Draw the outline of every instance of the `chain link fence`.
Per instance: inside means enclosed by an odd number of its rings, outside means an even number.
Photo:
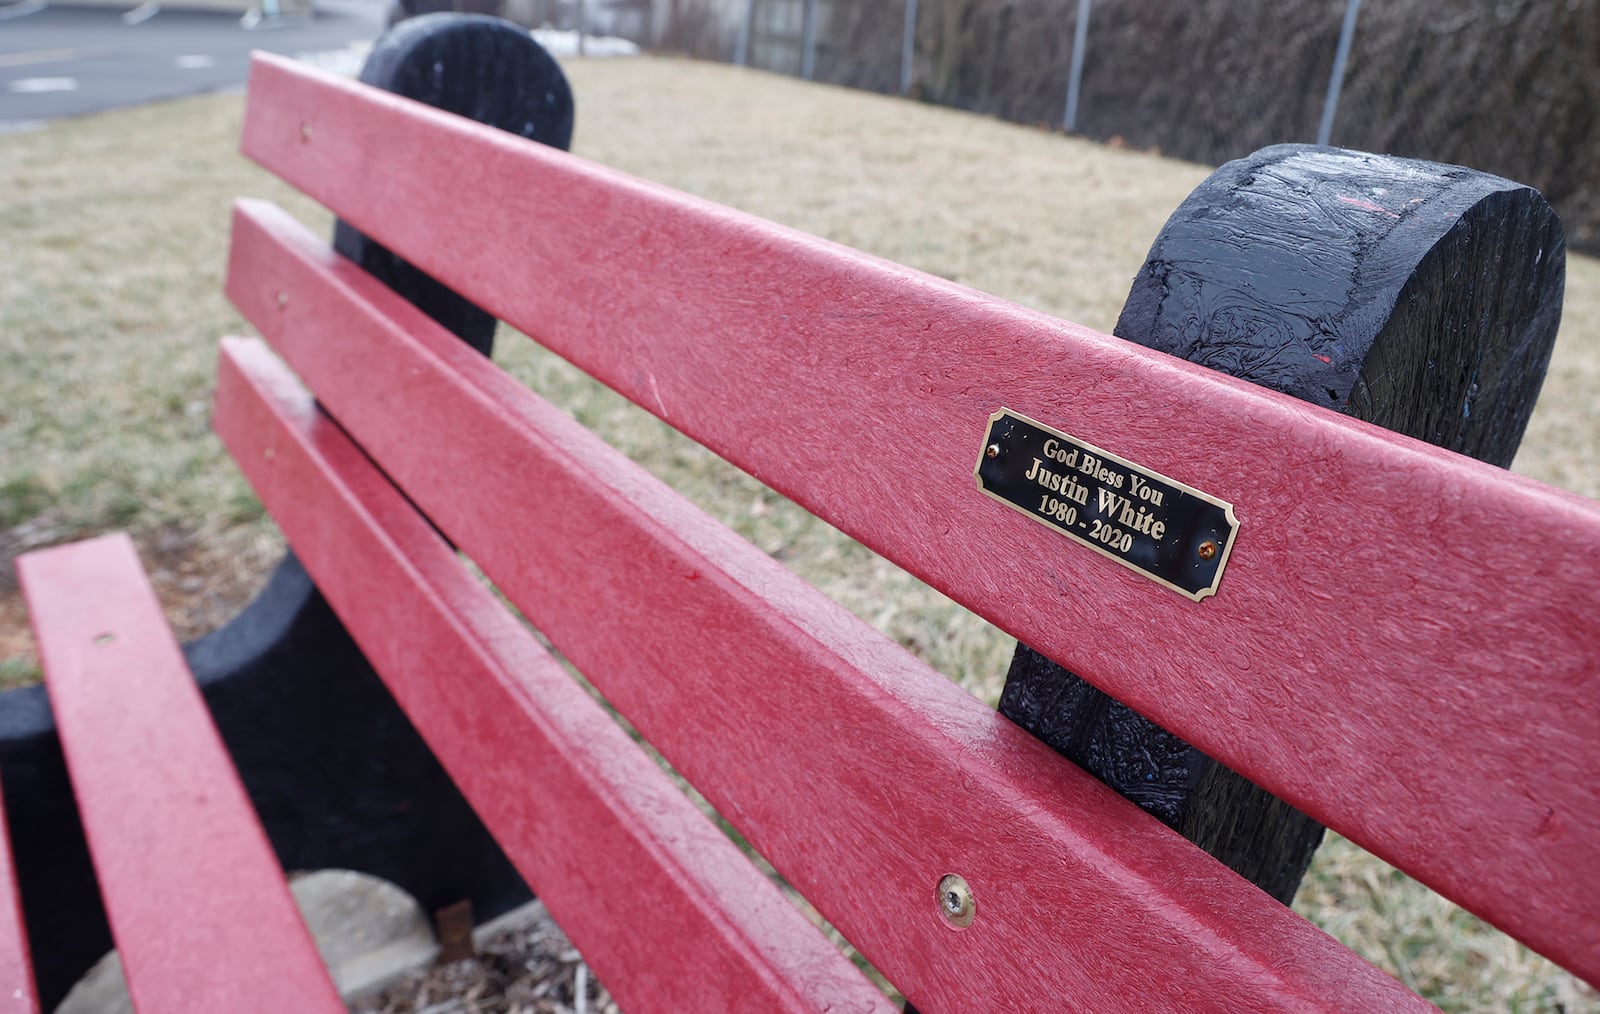
[[[1600,252],[1600,0],[1046,0],[546,0],[559,17],[582,15],[589,31],[618,30],[649,46],[958,107],[1208,164],[1219,164],[1269,144],[1327,138],[1336,145],[1473,166],[1539,187],[1559,210],[1574,248]],[[1333,74],[1342,36],[1349,44],[1343,73]],[[1343,86],[1330,110],[1330,84]]]

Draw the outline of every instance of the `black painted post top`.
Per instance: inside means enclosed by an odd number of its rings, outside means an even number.
[[[1280,144],[1226,164],[1209,177],[1170,217],[1135,281],[1115,331],[1118,336],[1504,467],[1509,465],[1543,382],[1561,313],[1565,260],[1565,235],[1551,206],[1531,187],[1466,168],[1334,148]]]
[[[359,75],[362,82],[563,150],[569,149],[576,110],[571,89],[557,62],[522,27],[485,15],[430,14],[401,22],[379,38]],[[493,317],[340,220],[335,226],[334,247],[482,353],[491,353],[495,326]],[[458,185],[471,188],[475,181],[463,178]]]

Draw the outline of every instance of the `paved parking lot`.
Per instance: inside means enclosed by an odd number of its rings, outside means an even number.
[[[249,51],[259,49],[310,59],[333,69],[356,68],[367,46],[384,29],[385,0],[320,0],[315,15],[264,19],[247,28],[236,13],[163,9],[150,4],[136,9],[134,0],[125,8],[72,7],[25,0],[21,3],[0,4],[0,132],[24,129],[46,120],[243,86],[246,78]]]

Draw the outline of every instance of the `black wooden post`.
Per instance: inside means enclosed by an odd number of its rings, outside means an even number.
[[[185,646],[185,653],[285,869],[347,868],[371,873],[406,888],[430,912],[467,898],[480,920],[507,911],[530,893],[377,677],[291,553],[256,600],[228,625]],[[112,944],[43,686],[0,693],[0,759],[7,814],[41,1003],[49,1010]],[[404,22],[379,39],[362,73],[362,81],[566,149],[574,126],[572,93],[559,67],[521,28],[483,16],[431,15]],[[335,246],[475,348],[490,352],[495,319],[342,223],[336,227]]]
[[[566,151],[575,125],[572,91],[558,65],[525,31],[507,22],[486,16],[434,14],[402,22],[379,39],[363,67],[362,82]],[[486,356],[492,351],[495,318],[341,221],[336,226],[333,246]]]
[[[1468,169],[1327,148],[1283,144],[1217,169],[1170,217],[1135,281],[1117,326],[1116,335],[1503,467],[1511,462],[1544,377],[1560,318],[1566,248],[1560,223],[1542,196],[1530,188]],[[1001,699],[1002,712],[1285,903],[1291,900],[1324,831],[1320,825],[1061,667],[1019,643]]]

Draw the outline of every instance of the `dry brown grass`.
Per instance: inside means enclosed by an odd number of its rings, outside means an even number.
[[[313,216],[315,207],[243,162],[235,153],[240,110],[238,97],[213,97],[58,123],[38,133],[0,136],[0,379],[0,649],[0,671],[10,682],[34,677],[10,562],[19,551],[105,530],[125,527],[134,532],[160,593],[181,634],[194,635],[221,621],[245,598],[280,550],[282,542],[208,430],[216,337],[243,324],[220,296],[231,199],[242,192],[265,193]]]
[[[242,601],[278,552],[278,537],[206,428],[216,336],[242,326],[219,294],[229,200],[238,193],[275,198],[324,230],[328,216],[234,156],[240,104],[236,97],[211,97],[55,125],[40,133],[0,137],[0,466],[0,663],[16,679],[33,674],[8,564],[19,549],[115,527],[133,529],[180,631],[193,634]],[[1108,331],[1134,272],[1167,215],[1207,170],[946,110],[707,64],[640,60],[573,63],[569,69],[580,104],[575,150],[597,160]],[[497,359],[752,540],[988,701],[997,695],[1012,645],[988,626],[514,335],[505,335]],[[1320,855],[1298,909],[1450,1010],[1600,1010],[1593,992],[1344,841],[1335,841]],[[1600,385],[1600,262],[1576,258],[1569,268],[1568,308],[1549,381],[1516,469],[1591,497],[1600,496],[1600,420],[1589,408]]]

